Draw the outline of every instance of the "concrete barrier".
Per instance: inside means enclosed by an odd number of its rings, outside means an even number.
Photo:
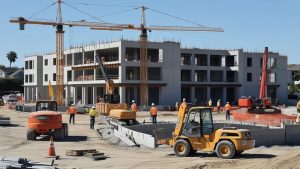
[[[285,134],[286,144],[291,145],[300,145],[300,125],[285,125]]]

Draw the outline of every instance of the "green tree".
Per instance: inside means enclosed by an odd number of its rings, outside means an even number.
[[[9,59],[10,65],[11,68],[11,63],[16,61],[17,57],[17,56],[16,52],[12,51],[8,52],[10,53],[7,53],[7,56],[6,54],[8,61]]]

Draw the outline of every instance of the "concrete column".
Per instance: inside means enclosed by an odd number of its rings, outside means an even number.
[[[39,92],[38,87],[35,87],[35,92],[36,100],[40,100],[40,96],[39,98],[40,95]]]
[[[97,102],[97,87],[93,86],[95,87],[92,87],[93,91],[93,104],[96,104]]]
[[[30,100],[30,92],[29,87],[26,87],[27,94],[26,99],[27,102],[31,101]]]
[[[82,87],[82,102],[81,102],[84,106],[86,103],[86,87]]]
[[[222,101],[221,101],[223,105],[225,105],[227,101],[227,87],[223,87],[223,96],[221,97],[223,97]]]
[[[75,104],[78,102],[77,97],[77,89],[76,91],[77,87],[74,86],[73,89],[73,100]]]
[[[120,102],[123,103],[127,102],[126,101],[125,91],[125,87],[119,87],[120,98]]]
[[[221,66],[224,67],[226,67],[226,56],[222,56],[221,62]]]
[[[207,96],[206,100],[209,101],[210,98],[211,100],[211,95],[210,97],[211,93],[211,90],[210,92],[211,88],[212,87],[207,87]]]
[[[65,103],[66,107],[68,103],[70,100],[70,95],[69,97],[70,94],[69,89],[70,91],[70,87],[66,86],[65,87],[65,100],[66,102]]]
[[[227,71],[225,71],[227,70],[223,71],[223,82],[227,82],[227,78],[226,74],[227,76]]]
[[[35,98],[33,97],[35,97],[34,90],[33,86],[32,88],[31,86],[31,100],[33,100],[34,102]]]
[[[24,87],[24,95],[23,96],[26,103],[27,90],[26,92],[27,88],[28,87]]]
[[[191,87],[191,103],[196,103],[195,100],[195,87]]]

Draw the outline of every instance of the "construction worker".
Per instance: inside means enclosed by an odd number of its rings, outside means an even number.
[[[211,98],[208,102],[208,106],[211,107],[212,107],[212,102]]]
[[[220,102],[220,98],[217,102],[217,110],[219,113],[221,104]]]
[[[138,111],[137,105],[134,100],[132,100],[131,111],[136,112]]]
[[[152,123],[155,124],[157,123],[157,118],[156,120],[157,114],[157,112],[158,110],[154,103],[152,103],[151,106],[152,106],[150,110],[151,120],[152,118]]]
[[[184,105],[186,107],[187,106],[186,99],[184,97],[183,100],[180,106],[180,110]]]
[[[176,111],[178,111],[179,107],[179,105],[177,101],[175,105]]]
[[[300,123],[300,99],[297,103],[296,107],[297,111],[297,115],[296,120],[297,123]]]
[[[225,104],[226,116],[226,120],[230,120],[230,114],[231,106],[228,101],[226,105]]]
[[[70,125],[72,120],[74,125],[75,123],[75,114],[77,114],[77,109],[74,103],[73,102],[69,108],[68,108],[67,112],[70,116],[69,119],[69,123]]]
[[[90,122],[90,129],[94,129],[95,119],[95,118],[98,114],[96,110],[95,111],[95,106],[92,106],[92,109],[89,110]]]

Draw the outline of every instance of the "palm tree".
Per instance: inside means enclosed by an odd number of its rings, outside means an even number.
[[[8,61],[9,59],[10,65],[11,68],[11,63],[16,61],[17,57],[17,56],[16,52],[12,51],[8,52],[10,53],[7,53],[7,56],[6,54]]]

